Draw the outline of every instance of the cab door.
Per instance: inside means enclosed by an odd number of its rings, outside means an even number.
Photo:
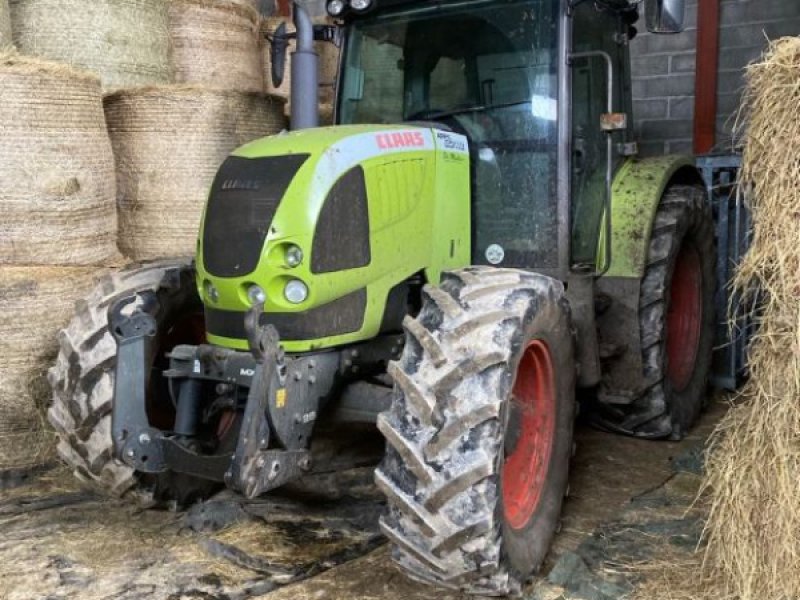
[[[598,264],[604,208],[610,177],[623,158],[620,152],[627,135],[625,130],[605,131],[601,128],[601,117],[605,112],[629,113],[629,78],[627,65],[627,26],[617,14],[599,10],[594,2],[584,2],[577,7],[573,15],[573,43],[571,63],[572,93],[572,146],[571,265],[574,270],[590,272],[603,267]],[[613,102],[610,112],[608,104],[609,84],[612,86]],[[609,82],[609,60],[613,79]],[[611,161],[609,170],[609,152]]]

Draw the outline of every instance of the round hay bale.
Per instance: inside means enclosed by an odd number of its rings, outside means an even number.
[[[170,82],[168,22],[166,0],[37,0],[10,0],[14,40],[19,49],[24,53],[65,62],[98,73],[105,90]]]
[[[117,257],[114,161],[103,112],[100,84],[95,76],[74,71],[66,66],[23,57],[13,52],[0,53],[0,207],[0,264],[86,265],[104,263]]]
[[[172,0],[169,11],[172,58],[177,83],[193,84],[222,89],[249,92],[263,92],[263,71],[259,37],[259,14],[252,5],[241,0]]]
[[[321,104],[319,108],[319,126],[329,126],[333,125],[334,113],[334,106],[331,104]]]
[[[334,100],[340,50],[334,44],[326,42],[315,42],[315,48],[319,56],[319,95],[321,104],[333,104]],[[271,49],[268,40],[263,44],[265,81],[267,92],[289,99],[291,92],[291,55],[295,50],[296,46],[295,41],[291,40],[288,47],[283,81],[281,85],[277,87],[273,86],[271,73],[272,65]],[[295,30],[294,26],[288,19],[279,17],[267,17],[262,20],[261,28],[262,32],[262,39],[269,40],[282,22],[287,24],[287,33],[293,33]],[[316,24],[326,24],[326,19],[315,19]]]
[[[282,100],[261,95],[180,86],[120,91],[105,98],[106,113],[117,165],[120,226],[119,247],[124,254],[137,260],[160,257],[188,256],[194,254],[202,211],[216,171],[230,152],[244,143],[282,130],[285,126]]]
[[[0,48],[8,46],[12,44],[11,25],[9,8],[7,0],[0,0]]]
[[[0,266],[0,355],[3,359],[0,363],[0,469],[38,464],[51,457],[55,441],[45,426],[44,410],[51,395],[46,373],[58,351],[57,331],[68,323],[73,314],[75,302],[87,294],[102,271],[92,267],[30,267]]]

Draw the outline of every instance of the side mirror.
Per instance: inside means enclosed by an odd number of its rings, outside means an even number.
[[[270,51],[271,57],[271,75],[273,86],[276,88],[280,87],[284,79],[287,50],[290,36],[287,33],[286,23],[281,23],[275,31],[272,36]]]
[[[678,33],[682,32],[684,28],[685,8],[685,0],[646,0],[645,10],[646,24],[647,30],[653,33]]]

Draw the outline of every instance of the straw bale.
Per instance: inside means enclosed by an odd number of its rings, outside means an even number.
[[[110,140],[105,126],[100,85],[96,77],[76,71],[65,65],[24,57],[11,51],[0,54],[0,129],[2,136],[0,147],[0,263],[68,265],[86,265],[106,262],[116,256],[116,239],[115,176]]]
[[[8,0],[0,0],[0,48],[8,46],[12,44],[11,25],[9,8],[8,4]]]
[[[169,12],[173,63],[176,82],[200,85],[221,89],[251,92],[263,92],[263,70],[259,36],[259,15],[252,4],[238,0],[171,0]]]
[[[319,122],[320,126],[328,126],[333,125],[334,113],[334,106],[331,104],[322,104],[319,108]]]
[[[707,481],[711,507],[706,533],[708,543],[705,564],[710,573],[724,580],[725,594],[744,600],[767,598],[775,600],[800,598],[800,407],[800,169],[800,111],[800,38],[785,38],[773,43],[762,61],[748,67],[743,116],[745,125],[742,183],[752,189],[750,200],[754,226],[752,246],[739,268],[734,284],[748,302],[757,297],[753,290],[760,290],[761,298],[755,313],[759,329],[749,355],[750,377],[741,394],[741,399],[718,426],[710,447]]]
[[[74,304],[88,292],[94,281],[103,271],[93,267],[34,267],[0,266],[0,395],[0,469],[35,464],[50,457],[54,446],[54,439],[45,426],[43,411],[51,395],[46,374],[58,351],[57,331],[68,323],[74,311]]]
[[[287,34],[295,31],[294,25],[287,19],[279,17],[266,17],[261,22],[262,37],[265,41],[263,45],[265,79],[267,92],[289,99],[291,91],[291,54],[295,51],[296,45],[294,39],[289,42],[283,82],[279,87],[275,87],[272,82],[271,69],[272,61],[270,45],[268,41],[281,23],[287,23]],[[319,56],[319,96],[321,104],[333,104],[334,100],[339,58],[339,50],[332,42],[315,42],[315,48]],[[326,19],[314,19],[317,24],[324,24]]]
[[[120,226],[119,246],[123,253],[135,259],[193,255],[202,211],[213,179],[220,165],[230,152],[244,143],[282,130],[285,126],[282,100],[261,95],[181,86],[170,86],[119,92],[106,98],[106,113],[117,165]]]
[[[166,0],[32,0],[10,0],[14,40],[20,50],[25,53],[68,63],[99,74],[105,91],[128,87],[170,82],[168,23]]]

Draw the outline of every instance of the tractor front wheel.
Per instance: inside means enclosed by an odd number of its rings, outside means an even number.
[[[572,445],[575,373],[573,338],[569,310],[561,283],[544,276],[516,270],[475,267],[445,274],[440,287],[425,286],[423,307],[418,317],[405,319],[406,345],[402,358],[388,369],[397,383],[392,408],[379,416],[378,426],[387,440],[387,455],[376,472],[376,482],[388,497],[388,511],[381,521],[382,529],[393,544],[393,558],[414,579],[476,594],[501,595],[518,592],[543,561],[557,527],[566,489]]]
[[[154,292],[158,303],[154,315],[158,323],[157,355],[152,357],[154,375],[148,394],[148,417],[153,426],[168,429],[174,421],[174,410],[160,372],[167,367],[166,353],[178,344],[199,344],[205,342],[203,311],[194,280],[194,269],[190,264],[165,261],[128,267],[103,278],[87,299],[78,303],[76,317],[59,335],[60,351],[55,365],[48,374],[54,397],[47,416],[58,436],[58,453],[81,480],[111,495],[129,498],[144,506],[165,502],[190,503],[213,492],[218,484],[178,474],[145,476],[114,459],[111,426],[117,346],[108,326],[108,309],[122,298],[144,291]],[[221,432],[225,423],[218,424]]]

